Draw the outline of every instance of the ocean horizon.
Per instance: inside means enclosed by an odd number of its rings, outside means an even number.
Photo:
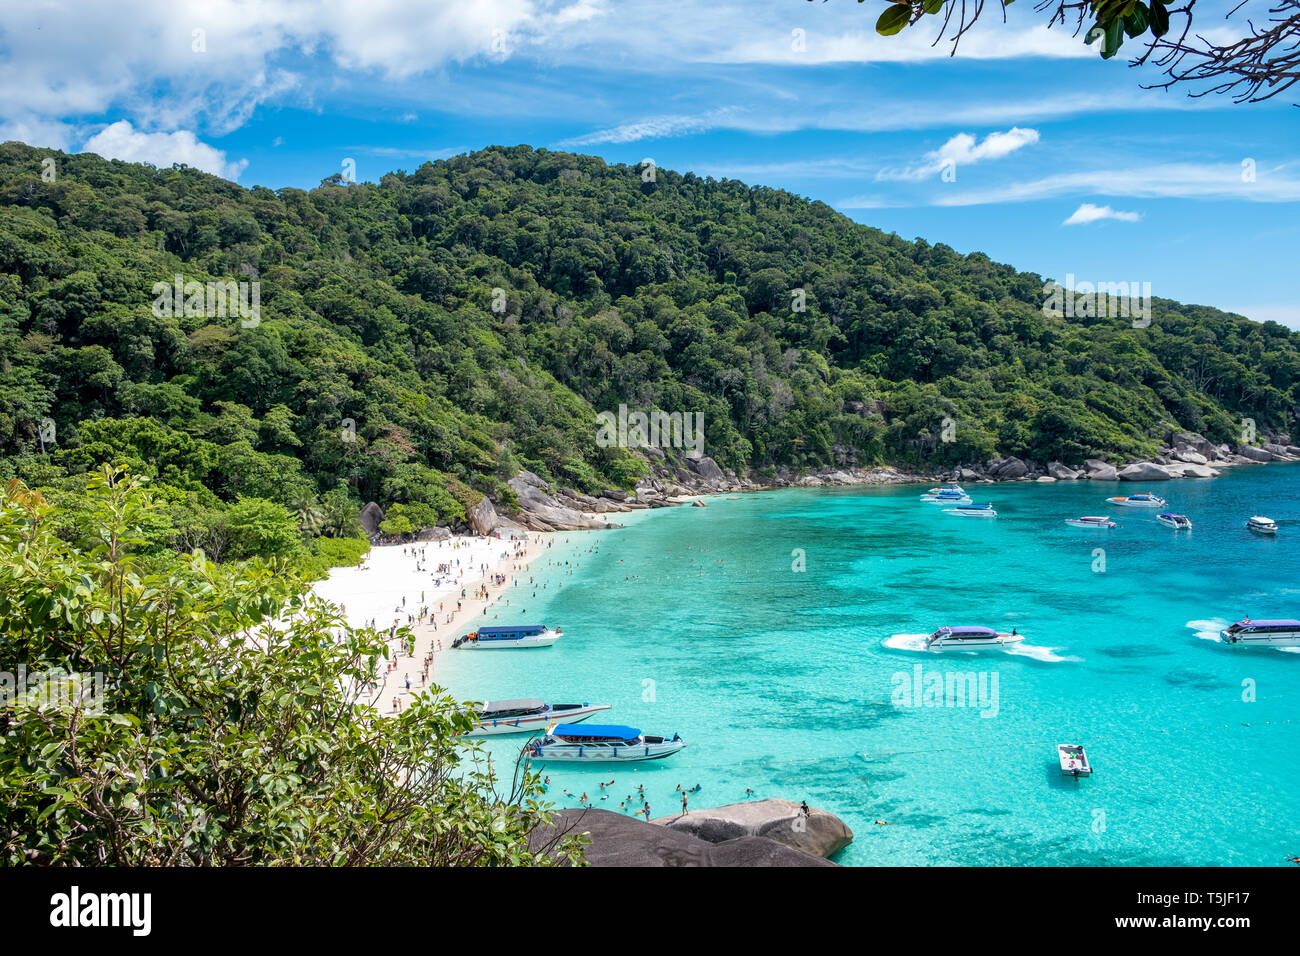
[[[977,503],[994,502],[999,518],[972,522],[918,501],[921,485],[772,490],[710,499],[707,508],[679,507],[619,515],[620,530],[558,533],[530,570],[537,594],[522,584],[492,609],[493,623],[542,622],[565,630],[553,648],[490,654],[445,653],[434,679],[463,701],[523,697],[614,705],[596,720],[688,740],[688,749],[667,760],[621,766],[541,765],[556,807],[592,806],[632,815],[645,797],[655,818],[680,813],[682,787],[693,810],[766,797],[802,800],[845,819],[855,841],[833,859],[844,865],[1282,865],[1296,855],[1300,804],[1288,755],[1300,741],[1299,653],[1292,650],[1227,647],[1217,631],[1239,617],[1295,617],[1300,604],[1300,504],[1294,497],[1294,466],[1234,468],[1218,478],[1136,485],[1099,482],[981,484],[968,489]],[[1026,640],[1009,650],[936,653],[894,636],[963,623],[1017,630]],[[1194,520],[1193,532],[1173,532],[1147,511],[1107,506],[1105,497],[1151,490]],[[1057,743],[1083,743],[1096,772],[1083,781],[1062,777],[1054,754]],[[513,762],[526,737],[486,740],[499,772]],[[1119,527],[1106,531],[1067,527],[1066,517],[1108,513]],[[1255,536],[1243,526],[1252,514],[1267,514],[1283,526],[1275,538]]]

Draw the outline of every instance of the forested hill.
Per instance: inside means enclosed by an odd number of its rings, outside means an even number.
[[[822,203],[741,182],[608,165],[598,158],[520,147],[495,147],[357,185],[328,180],[314,190],[248,188],[187,168],[161,169],[7,143],[0,152],[0,473],[48,484],[111,459],[209,504],[259,497],[300,508],[317,497],[409,504],[447,520],[483,492],[508,497],[502,482],[521,467],[584,490],[630,485],[644,465],[626,451],[597,447],[595,415],[619,407],[703,413],[706,454],[739,473],[840,464],[974,462],[999,454],[1076,463],[1088,456],[1137,457],[1150,454],[1169,425],[1233,442],[1242,417],[1283,430],[1299,397],[1300,336],[1280,326],[1156,298],[1148,329],[1125,318],[1056,318],[1043,314],[1043,278],[920,240],[910,242],[852,222]],[[260,320],[157,313],[153,286],[179,274],[187,281],[260,281]],[[943,418],[955,420],[955,441],[939,441]],[[41,455],[41,421],[55,425]]]

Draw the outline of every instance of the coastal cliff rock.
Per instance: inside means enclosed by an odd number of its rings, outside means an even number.
[[[1170,480],[1173,476],[1165,466],[1151,462],[1138,462],[1127,466],[1118,472],[1119,479],[1123,481],[1157,481]]]
[[[1241,445],[1236,448],[1236,453],[1239,457],[1256,462],[1265,462],[1272,461],[1275,457],[1273,453],[1263,448],[1256,447],[1245,445]]]
[[[1099,459],[1088,459],[1085,463],[1089,480],[1108,481],[1118,480],[1118,470],[1112,465]]]
[[[1058,480],[1076,480],[1081,476],[1079,472],[1059,462],[1051,462],[1048,466],[1048,475]]]
[[[799,804],[783,799],[770,798],[764,800],[733,804],[713,809],[691,810],[688,814],[658,818],[651,822],[675,831],[688,833],[712,844],[717,844],[746,837],[762,837],[826,859],[853,842],[853,833],[845,823],[833,814],[813,808],[808,817],[803,817]]]
[[[379,526],[385,516],[383,509],[376,503],[372,501],[365,505],[360,511],[359,520],[362,527],[368,536],[374,536],[379,534]]]
[[[722,470],[712,458],[705,456],[700,458],[686,458],[687,466],[703,479],[707,481],[715,481],[725,478]]]
[[[715,844],[679,830],[644,822],[610,811],[594,809],[564,809],[555,814],[551,824],[534,831],[528,842],[535,853],[549,851],[559,839],[568,834],[587,834],[592,842],[583,850],[587,862],[594,867],[741,867],[764,866],[799,867],[836,866],[830,861],[775,840],[757,836],[744,836]]]
[[[498,517],[490,499],[485,496],[469,509],[467,516],[468,523],[475,533],[481,535],[490,535],[496,528],[498,524]]]
[[[575,506],[581,503],[577,499],[550,495],[544,481],[531,472],[522,471],[507,483],[515,493],[520,513],[519,520],[528,529],[538,531],[597,529],[608,527],[605,521],[587,516]]]

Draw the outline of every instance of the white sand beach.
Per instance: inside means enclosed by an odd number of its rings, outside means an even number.
[[[486,610],[522,581],[526,584],[531,562],[547,546],[544,535],[532,532],[512,537],[457,536],[447,540],[373,547],[359,567],[335,568],[312,588],[317,595],[339,607],[350,626],[390,631],[407,626],[415,638],[413,650],[398,638],[389,640],[390,662],[380,665],[376,690],[369,696],[381,714],[397,713],[413,695],[435,682],[442,655],[451,651],[452,640],[488,620]],[[508,615],[493,623],[535,623],[521,607],[514,618]]]

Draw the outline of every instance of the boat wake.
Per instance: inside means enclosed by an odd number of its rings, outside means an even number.
[[[1061,662],[1082,662],[1083,658],[1071,655],[1062,655],[1057,653],[1058,648],[1054,648],[1020,643],[1022,644],[1008,646],[1005,650],[1009,654],[1027,657],[1037,661],[1050,663]]]
[[[895,634],[884,640],[883,645],[888,648],[895,650],[925,652],[928,634]]]
[[[1232,622],[1225,618],[1214,618],[1212,619],[1194,620],[1186,622],[1185,626],[1193,630],[1197,638],[1218,643],[1222,643],[1220,635],[1221,631],[1229,626]]]

